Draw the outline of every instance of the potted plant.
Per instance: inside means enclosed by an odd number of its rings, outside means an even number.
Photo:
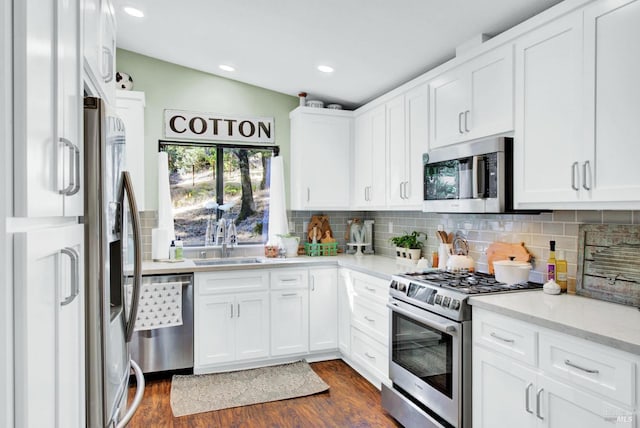
[[[427,236],[426,233],[414,231],[410,233],[406,233],[403,235],[390,238],[390,240],[396,247],[396,252],[397,258],[404,259],[408,259],[416,263],[420,258],[422,249],[424,245],[423,241],[418,238],[423,234],[426,240]]]

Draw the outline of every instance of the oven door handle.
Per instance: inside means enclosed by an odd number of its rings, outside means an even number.
[[[431,316],[427,313],[425,315],[419,316],[405,309],[401,308],[398,304],[393,302],[387,303],[387,307],[392,310],[410,318],[427,326],[437,330],[446,334],[452,335],[456,333],[458,329],[457,324],[453,323],[441,322]]]

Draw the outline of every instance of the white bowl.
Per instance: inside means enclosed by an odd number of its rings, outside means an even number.
[[[528,280],[530,271],[532,267],[530,263],[520,261],[503,260],[499,261],[494,261],[493,263],[496,281],[511,285],[529,281]]]
[[[319,108],[323,108],[324,106],[324,102],[319,100],[309,100],[305,102],[307,107]]]
[[[342,105],[338,104],[328,104],[326,107],[327,109],[342,110]]]

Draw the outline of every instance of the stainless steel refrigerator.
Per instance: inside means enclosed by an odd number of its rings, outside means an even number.
[[[141,240],[139,216],[129,173],[124,171],[125,135],[123,122],[111,111],[102,99],[87,96],[84,100],[85,172],[84,218],[85,235],[86,338],[87,427],[122,427],[126,425],[139,405],[144,391],[144,376],[135,361],[131,360],[128,343],[131,339],[137,314],[139,292],[141,281]],[[135,374],[137,390],[131,405],[127,405],[128,387],[131,368]],[[125,276],[133,275],[131,304],[125,306]]]

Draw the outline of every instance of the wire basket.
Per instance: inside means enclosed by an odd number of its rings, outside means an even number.
[[[336,256],[338,252],[338,242],[332,242],[330,243],[305,243],[304,246],[306,255],[311,256]]]

